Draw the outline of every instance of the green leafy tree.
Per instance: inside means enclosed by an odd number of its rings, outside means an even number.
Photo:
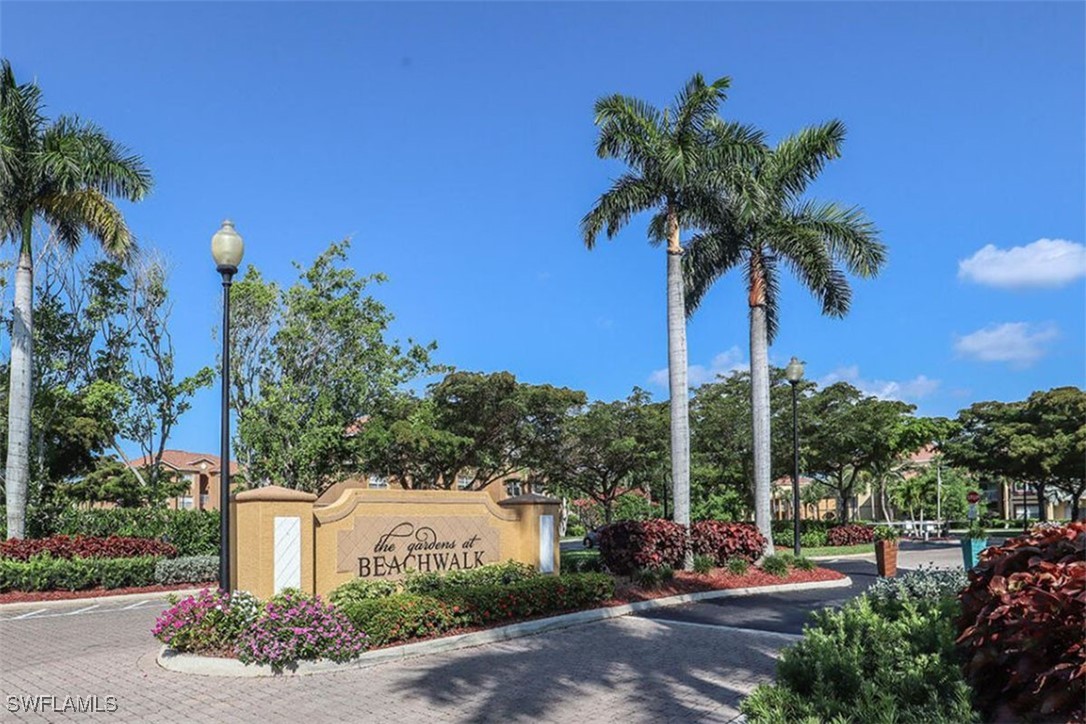
[[[947,444],[948,457],[954,462],[980,475],[1027,483],[1032,486],[1038,498],[1041,520],[1047,519],[1047,507],[1044,503],[1054,492],[1070,498],[1072,517],[1078,519],[1081,515],[1081,497],[1086,494],[1086,472],[1083,461],[1086,450],[1086,393],[1075,387],[1062,387],[1046,391],[1035,392],[1025,401],[1008,403],[993,401],[976,403],[959,413],[960,433]]]
[[[373,414],[402,384],[430,370],[430,353],[436,345],[421,346],[409,341],[405,348],[386,338],[393,314],[368,292],[369,286],[386,280],[382,274],[361,277],[345,264],[349,241],[331,245],[307,269],[296,264],[300,280],[283,290],[265,281],[252,266],[235,286],[237,316],[232,318],[233,364],[247,373],[234,384],[230,397],[238,418],[237,444],[240,456],[249,465],[248,476],[253,485],[267,482],[317,493],[358,470],[360,455],[358,428],[360,421]]]
[[[9,60],[0,61],[0,237],[19,248],[15,277],[11,359],[9,367],[8,428],[5,487],[8,538],[24,537],[30,462],[31,413],[33,401],[33,232],[36,221],[48,224],[58,242],[74,250],[86,234],[96,238],[107,253],[123,259],[136,244],[122,214],[110,198],[138,201],[151,189],[151,175],[140,160],[94,125],[66,115],[49,122],[44,115],[40,89],[33,83],[17,84]]]
[[[875,277],[885,260],[885,247],[878,241],[876,229],[860,208],[802,199],[805,192],[829,160],[839,157],[846,128],[837,120],[799,132],[758,155],[738,173],[730,175],[733,184],[710,209],[711,228],[694,236],[683,263],[686,288],[686,312],[692,315],[713,283],[733,268],[742,267],[745,278],[750,319],[750,363],[753,433],[754,516],[759,530],[771,541],[770,508],[772,473],[769,345],[776,333],[780,314],[779,291],[781,267],[790,269],[821,304],[824,315],[843,317],[850,308],[851,292],[844,270],[861,277]]]
[[[695,507],[726,491],[729,498],[741,503],[734,515],[751,510],[754,496],[753,433],[750,423],[752,413],[750,373],[737,371],[715,382],[705,384],[695,389],[692,401],[692,439],[694,470]],[[774,480],[791,476],[794,465],[793,457],[791,387],[785,378],[783,368],[770,369],[771,383],[771,413],[773,435],[771,475]],[[798,383],[797,393],[800,401],[797,412],[802,424],[807,415],[807,400],[815,386],[813,382],[803,380]]]
[[[585,402],[584,393],[564,388],[518,382],[511,373],[452,372],[428,388],[426,399],[394,398],[382,413],[373,416],[361,426],[361,456],[368,471],[393,477],[405,487],[481,490],[498,480],[520,473],[532,482],[546,482],[546,469],[559,453],[562,426],[568,416]]]
[[[146,468],[139,472],[128,464],[113,457],[106,457],[98,460],[95,467],[78,480],[63,486],[61,490],[64,498],[70,501],[87,504],[108,503],[124,508],[158,506],[173,497],[183,494],[189,488],[189,481],[176,471],[157,472]],[[143,481],[157,477],[157,486],[146,485]]]
[[[801,434],[807,471],[837,496],[840,519],[846,523],[851,518],[850,501],[856,494],[866,474],[870,474],[880,466],[899,458],[903,443],[895,439],[895,434],[910,417],[914,406],[898,401],[885,400],[863,395],[859,390],[845,382],[838,382],[819,391],[810,398],[807,418]]]
[[[669,394],[671,415],[670,427],[674,520],[682,524],[690,524],[690,469],[687,361],[684,290],[681,264],[683,231],[701,226],[723,177],[736,163],[750,155],[761,143],[760,133],[748,127],[723,122],[715,115],[731,80],[723,77],[708,85],[699,73],[692,77],[669,108],[661,110],[641,100],[617,94],[599,99],[594,107],[599,134],[596,148],[599,158],[620,160],[628,167],[581,221],[585,245],[591,250],[602,232],[612,239],[637,213],[652,212],[647,234],[654,245],[666,244]],[[685,567],[692,568],[692,554],[687,553]]]
[[[613,521],[617,501],[632,490],[654,470],[658,469],[660,460],[667,458],[667,447],[660,435],[648,393],[636,387],[628,398],[613,402],[592,402],[583,412],[568,419],[563,427],[561,448],[552,460],[548,473],[551,489],[572,498],[589,498],[602,507],[606,524]],[[649,500],[640,494],[637,498],[650,508]]]

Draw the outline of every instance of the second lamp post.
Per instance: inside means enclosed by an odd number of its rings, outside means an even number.
[[[799,479],[799,443],[797,405],[797,385],[803,379],[804,367],[803,363],[793,356],[785,370],[785,375],[791,386],[792,392],[794,464],[792,482],[794,554],[797,558],[801,555],[800,513],[801,509]]]
[[[225,219],[220,229],[212,236],[211,251],[218,270],[222,277],[223,293],[222,368],[221,377],[222,393],[221,416],[220,493],[219,499],[220,517],[220,549],[219,584],[222,591],[230,592],[229,529],[230,476],[229,415],[230,362],[229,352],[230,320],[230,288],[243,256],[244,246],[242,238],[236,231],[232,221]]]

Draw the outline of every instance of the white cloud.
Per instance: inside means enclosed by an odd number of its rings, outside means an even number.
[[[847,382],[865,394],[882,399],[910,401],[926,397],[936,392],[941,382],[921,374],[911,379],[902,381],[871,379],[862,378],[857,365],[838,368],[818,380],[818,385],[822,387],[841,381]]]
[[[709,366],[695,364],[688,366],[688,385],[693,387],[716,380],[718,375],[727,375],[736,371],[748,369],[749,363],[743,359],[743,354],[737,345],[716,355]],[[666,389],[669,383],[668,368],[653,371],[648,380],[650,384]]]
[[[1061,239],[1042,238],[1030,244],[1003,250],[990,244],[977,251],[972,257],[959,261],[958,278],[999,288],[1053,287],[1062,286],[1086,275],[1086,245]]]
[[[1026,368],[1045,355],[1047,343],[1058,337],[1058,328],[1053,324],[1031,324],[1023,322],[1011,322],[989,326],[958,338],[953,346],[958,355],[984,362],[1005,362],[1016,368]]]

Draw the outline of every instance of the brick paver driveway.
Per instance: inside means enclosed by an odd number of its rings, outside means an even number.
[[[627,617],[500,643],[340,673],[270,679],[236,679],[197,677],[161,670],[154,661],[158,646],[148,633],[161,604],[129,610],[112,609],[0,621],[0,719],[41,721],[98,720],[154,722],[303,721],[309,723],[332,721],[549,721],[562,722],[727,721],[736,717],[740,698],[758,683],[772,678],[777,650],[792,639],[786,636]],[[35,715],[9,712],[14,695],[55,695],[58,709],[66,696],[98,697],[103,707],[107,696],[116,696],[117,712],[93,715],[55,712]]]

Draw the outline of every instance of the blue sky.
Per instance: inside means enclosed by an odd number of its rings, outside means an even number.
[[[79,112],[143,155],[156,177],[155,193],[127,214],[143,244],[161,249],[172,260],[179,367],[187,372],[214,361],[219,284],[207,246],[222,217],[231,216],[248,243],[245,260],[280,281],[292,280],[291,260],[309,261],[331,241],[353,235],[351,262],[361,272],[385,271],[392,279],[378,293],[396,314],[395,334],[439,342],[438,360],[468,370],[510,370],[523,380],[568,385],[608,399],[626,395],[635,384],[665,396],[659,372],[666,366],[664,253],[646,244],[643,218],[592,252],[584,250],[577,223],[621,167],[593,156],[592,102],[600,95],[618,91],[664,105],[694,71],[734,79],[723,116],[761,126],[774,138],[836,116],[850,128],[844,151],[812,189],[812,196],[865,206],[889,248],[889,263],[879,279],[855,283],[854,309],[846,320],[824,319],[805,292],[786,281],[780,334],[770,353],[776,364],[798,354],[818,381],[846,379],[870,392],[907,399],[925,414],[951,415],[976,399],[1021,399],[1035,389],[1084,382],[1086,308],[1084,5],[1080,3],[693,3],[689,4],[33,3],[6,1],[0,7],[0,48],[21,78],[37,77],[52,113]],[[713,290],[689,326],[691,377],[695,383],[747,362],[747,310],[739,279],[728,278]],[[206,390],[177,430],[170,446],[209,452],[217,447],[217,391]]]

